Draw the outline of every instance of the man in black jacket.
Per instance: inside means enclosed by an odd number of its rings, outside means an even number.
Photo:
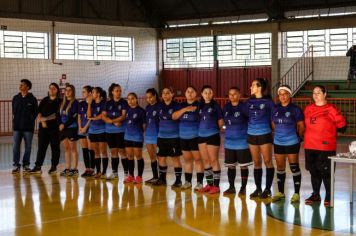
[[[14,174],[19,173],[21,165],[20,162],[20,150],[22,139],[24,139],[25,143],[25,151],[23,157],[22,164],[24,173],[28,173],[30,170],[29,166],[30,164],[30,159],[32,143],[33,134],[34,130],[35,122],[38,110],[38,106],[37,99],[29,91],[32,87],[32,83],[26,79],[22,79],[19,87],[20,93],[14,96],[12,102],[13,124],[13,162],[14,168],[12,172]]]

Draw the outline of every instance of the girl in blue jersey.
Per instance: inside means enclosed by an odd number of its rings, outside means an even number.
[[[181,189],[188,189],[192,187],[192,183],[193,163],[194,162],[197,175],[197,184],[194,189],[196,191],[200,190],[203,186],[204,171],[203,166],[202,160],[199,151],[198,142],[199,120],[200,122],[199,111],[199,103],[197,100],[197,92],[195,88],[191,86],[188,86],[185,92],[186,102],[181,103],[181,109],[173,113],[173,120],[179,120],[179,127],[180,145],[183,153],[184,163],[185,182]]]
[[[80,176],[86,178],[86,177],[90,177],[92,176],[94,172],[94,168],[95,156],[94,152],[90,147],[90,142],[88,136],[88,131],[90,123],[90,122],[87,118],[87,112],[88,106],[87,99],[90,95],[91,97],[92,87],[88,85],[84,86],[82,91],[83,101],[79,102],[78,109],[78,129],[80,144],[82,148],[84,163],[86,169],[85,172]]]
[[[125,149],[127,154],[129,170],[129,175],[124,181],[124,183],[129,183],[142,184],[142,176],[144,169],[144,161],[142,155],[143,141],[143,134],[145,127],[146,120],[145,115],[145,110],[138,105],[138,101],[136,93],[129,93],[127,97],[128,105],[129,105],[126,116],[126,123],[127,123],[124,137],[125,143]],[[137,162],[138,173],[135,179],[134,175],[134,166],[135,168],[134,158],[136,158]]]
[[[224,195],[235,194],[236,192],[234,184],[236,175],[236,166],[239,165],[241,172],[241,187],[239,192],[239,196],[244,196],[246,193],[246,187],[249,173],[248,166],[253,164],[251,155],[247,141],[247,133],[248,113],[247,108],[245,103],[240,102],[240,89],[236,87],[231,87],[229,90],[229,98],[230,102],[225,105],[223,111],[224,120],[225,126],[225,140],[224,144],[225,150],[225,164],[228,169],[227,176],[228,174],[229,187],[225,192],[224,190]]]
[[[200,92],[202,97],[199,109],[200,122],[199,125],[199,151],[204,163],[205,173],[207,185],[199,190],[201,192],[208,192],[211,194],[215,194],[220,192],[220,186],[219,188],[220,181],[221,169],[219,161],[220,134],[220,130],[224,124],[223,118],[222,111],[219,105],[213,98],[213,91],[211,86],[205,85]]]
[[[160,106],[158,100],[159,96],[155,88],[149,88],[146,92],[146,99],[148,104],[146,107],[146,126],[145,135],[144,139],[146,144],[146,148],[150,158],[153,177],[144,183],[151,184],[158,180],[158,175],[157,152],[157,140],[159,124],[159,114]]]
[[[124,142],[124,136],[126,125],[125,118],[128,105],[126,100],[121,97],[122,90],[120,85],[113,83],[109,88],[109,94],[110,100],[106,102],[106,108],[103,112],[103,120],[106,122],[105,127],[106,137],[106,141],[111,151],[111,158],[112,174],[106,179],[111,180],[118,180],[118,168],[120,159],[119,158],[119,154],[120,154],[126,178],[127,174],[128,168]]]
[[[104,90],[100,87],[94,87],[92,91],[92,96],[88,100],[87,118],[91,121],[89,128],[89,138],[91,143],[91,147],[94,151],[95,155],[95,161],[96,173],[93,178],[101,178],[106,179],[106,172],[108,164],[107,152],[106,147],[105,124],[103,120],[103,113],[105,110],[106,94]],[[101,163],[103,160],[103,169],[101,172]]]
[[[65,170],[60,173],[61,176],[78,176],[78,168],[77,170],[78,162],[78,152],[77,148],[78,132],[77,116],[78,112],[78,102],[75,98],[75,88],[72,84],[68,84],[65,89],[65,95],[63,99],[62,103],[60,107],[60,123],[59,127],[60,133],[60,138],[63,143],[65,151]]]
[[[299,193],[301,181],[301,172],[299,166],[299,159],[298,161],[301,137],[303,136],[305,128],[304,123],[304,116],[302,110],[296,105],[291,102],[291,95],[292,93],[290,87],[286,85],[283,85],[278,88],[278,95],[280,103],[276,105],[272,111],[272,126],[274,130],[274,152],[277,165],[277,174],[278,192],[273,196],[272,201],[275,202],[285,199],[284,186],[286,175],[285,169],[286,167],[286,158],[288,158],[289,165],[292,173],[293,173],[294,188],[295,192],[291,199],[291,203],[298,203],[300,198]]]
[[[173,100],[174,94],[172,88],[164,88],[162,91],[162,103],[160,104],[159,117],[159,129],[157,142],[158,150],[157,154],[159,163],[159,169],[160,175],[158,180],[153,185],[166,185],[167,160],[165,159],[168,157],[172,157],[172,159],[175,171],[176,179],[171,188],[180,188],[182,184],[181,180],[182,170],[180,159],[181,152],[179,138],[179,122],[172,119],[172,114],[176,111],[180,109],[180,105]]]
[[[251,96],[246,103],[248,107],[249,118],[248,125],[248,137],[247,139],[253,160],[254,164],[254,175],[256,190],[249,196],[252,198],[260,197],[261,199],[265,199],[271,197],[271,188],[274,176],[274,168],[272,160],[272,145],[271,112],[274,106],[274,103],[270,97],[264,95],[267,88],[267,81],[262,78],[257,78],[252,82],[251,89]],[[262,191],[262,159],[266,167],[266,186],[263,192]]]

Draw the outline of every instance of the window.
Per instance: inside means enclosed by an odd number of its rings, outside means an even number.
[[[0,58],[25,58],[44,59],[48,59],[48,33],[25,32],[17,31],[8,31],[0,31]]]
[[[349,47],[356,43],[356,28],[342,28],[338,29],[327,29],[319,30],[299,31],[283,32],[284,45],[283,50],[283,57],[299,57],[306,51],[309,46],[313,45],[314,56],[345,56],[346,53]]]
[[[56,48],[57,52],[57,59],[87,60],[106,60],[129,61],[133,61],[133,38],[120,37],[100,36],[79,35],[65,34],[57,34]]]
[[[235,66],[258,65],[271,65],[271,33],[261,33],[259,34],[231,35],[217,36],[217,57],[221,66]],[[211,35],[206,37],[182,38],[168,39],[164,40],[163,50],[164,52],[164,67],[169,68],[203,67],[213,67],[214,53],[213,38]]]

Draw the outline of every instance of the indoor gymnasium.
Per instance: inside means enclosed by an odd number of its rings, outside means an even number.
[[[356,232],[354,196],[356,153],[356,43],[356,0],[262,0],[258,1],[230,0],[0,0],[0,235],[268,235],[352,235]]]

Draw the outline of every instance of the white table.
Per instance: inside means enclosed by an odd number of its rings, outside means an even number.
[[[333,207],[334,207],[334,194],[335,170],[335,164],[338,163],[347,163],[351,164],[350,167],[350,203],[353,203],[353,185],[354,179],[353,181],[354,164],[356,164],[356,159],[353,159],[341,157],[332,156],[328,158],[331,160],[331,193],[330,206]]]

